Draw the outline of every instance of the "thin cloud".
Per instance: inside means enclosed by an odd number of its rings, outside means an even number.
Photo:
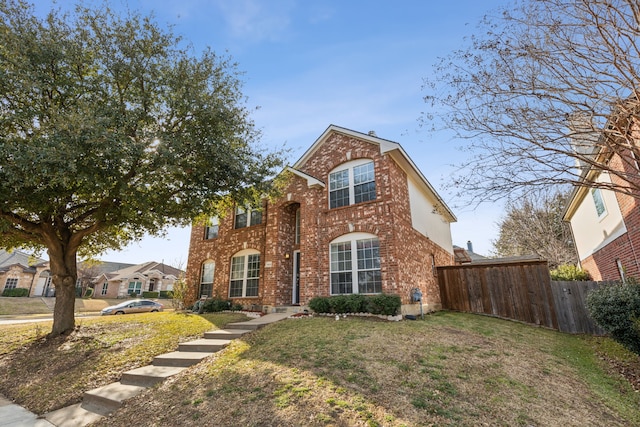
[[[223,16],[232,37],[255,43],[263,41],[276,41],[285,38],[289,34],[291,23],[291,17],[297,4],[292,0],[272,0],[268,2],[257,0],[238,0],[232,1],[220,0],[215,3]]]

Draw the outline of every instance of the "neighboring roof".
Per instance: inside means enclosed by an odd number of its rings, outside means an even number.
[[[458,221],[451,210],[404,150],[398,143],[378,137],[373,134],[366,134],[334,125],[330,125],[323,133],[302,156],[292,167],[292,172],[301,168],[306,162],[320,147],[332,133],[339,133],[371,143],[379,146],[381,154],[388,153],[401,168],[418,183],[425,191],[433,196],[444,210],[443,215],[448,216],[451,223]]]
[[[479,262],[486,260],[491,260],[491,259],[482,255],[476,253],[467,249],[454,245],[453,247],[454,251],[455,261],[460,263],[464,263]]]
[[[158,263],[154,261],[135,265],[129,265],[129,266],[119,270],[109,272],[104,274],[110,280],[126,280],[135,276],[143,275],[144,276],[149,275],[153,273],[160,274],[164,277],[172,276],[177,278],[184,272],[176,268],[167,265],[163,263]]]
[[[14,250],[9,252],[0,248],[0,270],[7,270],[11,266],[16,265],[20,265],[26,270],[33,269],[34,266],[45,263],[47,261],[42,259],[26,253],[19,250]]]

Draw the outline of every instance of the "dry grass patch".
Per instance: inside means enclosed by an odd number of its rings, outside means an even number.
[[[44,314],[50,314],[51,312],[41,298],[13,297],[0,297],[0,315],[21,315]]]
[[[213,425],[218,426],[407,426],[440,425],[570,426],[601,425],[617,426],[640,425],[637,409],[640,399],[627,382],[616,374],[607,374],[593,350],[590,340],[496,319],[455,313],[441,313],[416,322],[381,322],[353,318],[337,321],[330,318],[314,318],[283,321],[252,333],[198,366],[186,371],[129,403],[114,416],[101,422],[100,426],[126,426],[132,424],[167,426]]]
[[[150,313],[76,320],[77,328],[70,336],[46,340],[45,336],[51,328],[50,322],[22,325],[10,325],[3,328],[3,333],[0,337],[0,393],[33,411],[40,414],[79,402],[83,392],[118,380],[124,371],[149,364],[156,355],[175,350],[180,342],[203,336],[203,332],[223,327],[226,323],[244,320],[246,316],[239,314],[216,314],[198,315],[174,313]]]

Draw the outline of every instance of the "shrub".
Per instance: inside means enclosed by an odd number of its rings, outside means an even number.
[[[341,295],[330,297],[314,297],[309,302],[309,308],[316,313],[338,313],[336,314],[368,312],[373,314],[394,315],[398,312],[401,306],[401,300],[399,296],[383,294],[367,296],[358,294],[352,294],[350,295]]]
[[[591,276],[587,271],[583,270],[575,265],[569,264],[559,265],[556,269],[550,271],[551,277],[552,280],[561,281],[586,281],[591,280]]]
[[[25,288],[14,288],[12,289],[4,289],[3,293],[2,294],[3,297],[27,297],[29,293],[29,290]]]
[[[173,298],[173,292],[171,291],[160,291],[159,294],[159,298],[162,299],[169,299]]]
[[[232,304],[231,301],[218,298],[212,298],[207,300],[203,303],[202,310],[204,312],[219,312],[230,309]]]
[[[143,298],[147,298],[156,299],[159,297],[159,292],[155,291],[143,291],[142,294]]]
[[[640,285],[634,280],[630,280],[625,284],[611,284],[592,291],[587,295],[586,306],[591,316],[596,323],[610,334],[612,338],[636,354],[640,354],[640,333],[638,326],[640,315]]]
[[[392,315],[396,315],[401,307],[401,299],[399,295],[380,294],[369,297],[369,312],[373,314]]]
[[[308,304],[311,310],[317,313],[327,313],[331,312],[331,305],[329,302],[329,297],[322,297],[318,296],[311,299]]]

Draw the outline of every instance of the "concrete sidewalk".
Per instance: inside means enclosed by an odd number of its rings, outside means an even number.
[[[0,395],[0,427],[56,427],[46,420],[38,418],[37,415],[16,404],[14,404],[4,397]]]
[[[221,348],[218,344],[219,338],[235,339],[246,333],[256,330],[268,324],[283,320],[290,316],[290,313],[272,313],[246,321],[227,324],[223,330],[216,330],[204,334],[204,339],[197,340],[181,344],[178,351],[158,356],[154,360],[154,365],[166,365],[154,367],[165,371],[170,370],[169,366],[185,366],[177,369],[185,369]],[[47,419],[42,418],[20,406],[11,402],[0,395],[0,427],[77,427],[84,426],[103,417],[117,408],[124,399],[118,399],[118,405],[106,411],[102,408],[92,408],[95,404],[78,404],[45,414]],[[187,365],[179,365],[159,363],[163,358],[176,359],[180,353],[182,346],[187,346],[182,354],[193,355],[198,355],[197,361],[191,362]],[[123,393],[120,389],[110,390],[120,383],[114,383],[92,391],[85,392],[83,401],[86,401],[92,392],[102,389],[101,393],[114,394]],[[123,373],[123,379],[128,375],[132,378],[140,374],[136,371],[154,368],[153,366],[147,366]],[[136,388],[134,395],[142,390],[159,380],[155,378],[152,382]],[[158,377],[163,379],[176,373],[175,372],[164,373]],[[200,353],[189,353],[188,345],[195,346],[193,351]],[[207,349],[202,346],[215,346],[216,348]]]

